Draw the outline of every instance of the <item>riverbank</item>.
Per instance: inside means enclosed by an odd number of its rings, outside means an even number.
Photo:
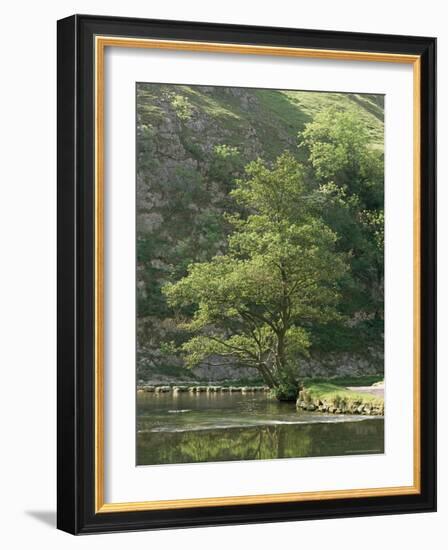
[[[384,416],[384,381],[380,380],[378,376],[366,376],[362,377],[346,377],[327,380],[317,379],[304,379],[303,388],[298,394],[296,405],[297,410],[320,413]],[[251,385],[244,381],[228,381],[227,384],[217,385],[204,381],[194,383],[182,382],[167,384],[151,383],[137,385],[137,393],[168,394],[178,395],[183,394],[211,394],[238,393],[243,395],[261,393],[272,396],[272,391],[267,385]]]
[[[312,383],[304,387],[299,393],[296,405],[298,410],[314,411],[318,412],[334,414],[357,414],[379,416],[384,416],[384,385],[376,384],[371,386],[349,387],[339,386],[332,383]]]

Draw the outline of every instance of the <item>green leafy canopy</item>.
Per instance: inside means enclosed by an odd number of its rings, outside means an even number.
[[[307,328],[313,321],[324,322],[337,318],[338,282],[346,270],[346,261],[343,254],[335,250],[336,234],[313,211],[312,204],[316,196],[306,187],[303,168],[290,153],[283,153],[271,167],[259,159],[247,165],[245,176],[238,180],[231,194],[241,208],[242,214],[227,217],[233,228],[228,239],[227,254],[215,256],[210,262],[190,264],[187,276],[175,283],[167,284],[163,289],[170,306],[180,308],[195,306],[193,318],[186,318],[181,327],[193,334],[183,347],[188,365],[193,366],[208,359],[232,360],[238,364],[257,368],[268,384],[275,387],[287,380],[294,384],[297,379],[297,357],[307,352],[309,341]]]

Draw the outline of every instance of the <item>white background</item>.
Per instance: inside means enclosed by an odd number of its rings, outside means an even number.
[[[443,466],[439,473],[439,513],[428,514],[201,529],[74,538],[54,530],[55,490],[55,344],[56,220],[55,216],[56,84],[56,19],[78,12],[117,15],[340,30],[439,36],[439,98],[448,96],[448,37],[442,3],[436,0],[395,2],[381,0],[368,4],[349,0],[304,2],[280,0],[273,2],[228,0],[224,3],[172,0],[162,3],[89,0],[85,2],[16,2],[3,7],[1,40],[2,70],[0,121],[2,159],[0,163],[0,249],[1,253],[0,286],[1,443],[0,488],[0,540],[6,548],[40,547],[53,548],[120,548],[124,545],[148,545],[164,548],[241,548],[250,544],[262,548],[287,545],[321,548],[343,545],[345,549],[358,548],[401,547],[417,549],[445,540],[448,515],[448,473]],[[441,155],[439,162],[439,281],[448,281],[447,245],[448,218],[444,213],[448,205],[446,155]],[[446,322],[443,311],[448,305],[447,284],[440,284],[439,387],[444,389],[448,384]],[[448,408],[443,404],[439,409],[439,464],[448,464],[447,422]],[[446,151],[448,146],[446,101],[439,104],[439,151]]]
[[[412,449],[413,391],[413,287],[412,283],[413,253],[413,72],[410,64],[356,62],[166,51],[106,48],[105,77],[106,134],[105,161],[105,261],[105,410],[105,501],[109,503],[211,497],[413,485]],[[333,91],[382,93],[386,94],[385,139],[386,148],[385,169],[385,363],[386,385],[385,454],[349,456],[256,461],[240,461],[199,464],[135,467],[135,381],[129,370],[135,363],[135,159],[135,81],[172,82],[211,85],[241,85],[261,88],[274,85],[281,89],[304,89]]]

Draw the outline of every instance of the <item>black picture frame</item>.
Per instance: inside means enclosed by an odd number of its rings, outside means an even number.
[[[436,511],[436,171],[436,42],[434,38],[200,23],[78,15],[58,21],[58,169],[58,387],[57,414],[58,420],[57,527],[72,534],[217,525],[224,525]],[[420,422],[421,430],[420,446],[421,474],[419,494],[343,498],[339,499],[150,510],[120,511],[95,513],[95,377],[94,373],[95,249],[94,242],[95,222],[94,65],[93,44],[96,35],[285,47],[412,55],[419,56],[421,64],[421,122],[420,126],[421,160],[420,188],[421,244],[420,384],[421,392]]]

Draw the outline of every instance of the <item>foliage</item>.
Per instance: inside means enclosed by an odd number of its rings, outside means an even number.
[[[343,256],[334,251],[336,236],[317,216],[311,215],[309,206],[313,199],[306,189],[302,168],[290,153],[285,153],[270,167],[260,160],[247,165],[245,178],[239,179],[231,194],[239,205],[246,210],[246,214],[227,217],[234,229],[228,238],[228,254],[215,256],[211,261],[191,264],[188,269],[188,275],[175,283],[169,283],[163,289],[172,307],[195,306],[194,317],[183,320],[182,327],[193,334],[182,347],[189,365],[194,366],[215,356],[245,366],[256,368],[270,387],[280,388],[283,384],[297,389],[297,356],[306,354],[309,346],[308,326],[312,321],[327,322],[337,317],[338,281],[345,271]]]
[[[219,144],[214,147],[209,169],[209,176],[213,179],[227,186],[240,172],[243,167],[240,153],[238,148],[225,144]]]
[[[369,356],[371,353],[371,347],[377,343],[382,341],[382,337],[384,329],[384,324],[382,319],[356,319],[356,323],[352,318],[341,315],[342,321],[331,322],[324,324],[313,325],[310,330],[311,334],[310,338],[312,347],[322,353],[343,352],[348,350],[359,355]],[[347,310],[348,308],[346,304],[340,304],[340,309]]]
[[[299,388],[296,383],[295,385],[288,383],[280,382],[279,384],[271,389],[271,395],[280,401],[295,401],[297,398]]]
[[[307,124],[300,138],[300,147],[306,150],[320,194],[319,207],[325,221],[339,236],[338,249],[349,255],[352,278],[347,280],[342,291],[345,305],[344,313],[352,316],[363,312],[361,318],[383,318],[384,292],[383,288],[384,254],[384,237],[383,182],[384,159],[381,151],[371,146],[369,134],[363,122],[354,111],[339,111],[334,108],[318,113],[313,121]]]
[[[177,115],[181,120],[185,121],[189,120],[192,116],[193,112],[192,106],[190,102],[186,96],[178,94],[173,94],[171,100],[171,104],[175,111]]]

